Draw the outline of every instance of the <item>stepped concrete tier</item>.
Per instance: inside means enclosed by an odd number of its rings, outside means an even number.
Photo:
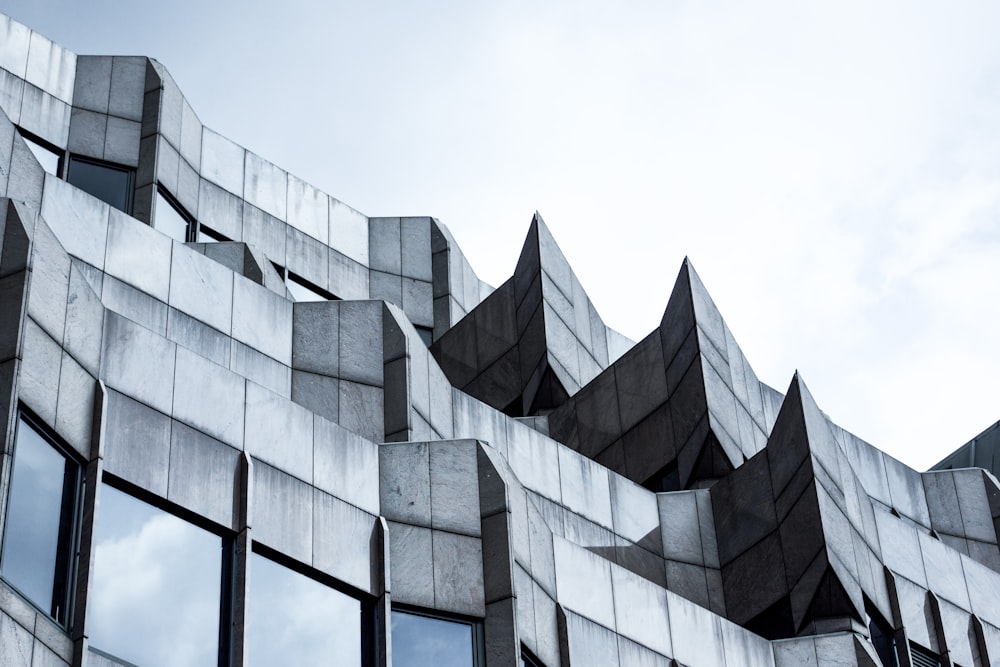
[[[323,664],[597,665],[683,666],[1000,665],[1000,486],[989,467],[996,428],[927,474],[914,471],[828,420],[797,373],[783,394],[759,381],[689,260],[683,262],[659,327],[635,344],[605,325],[540,216],[535,214],[513,276],[495,290],[479,279],[446,227],[429,216],[371,218],[203,126],[164,66],[145,57],[78,56],[6,17],[0,19],[0,626],[0,665]]]

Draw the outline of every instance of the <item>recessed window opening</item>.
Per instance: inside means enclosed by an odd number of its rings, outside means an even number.
[[[286,285],[295,302],[309,302],[339,300],[336,296],[303,278],[289,271],[288,271],[285,279]]]
[[[192,237],[192,230],[195,224],[194,219],[177,201],[169,192],[160,185],[157,185],[153,219],[153,227],[175,240],[182,243],[189,241]]]
[[[71,623],[70,613],[76,564],[74,556],[79,539],[79,500],[83,483],[81,467],[43,426],[40,421],[22,411],[16,426],[13,464],[0,563],[0,576],[38,607],[62,625],[68,627]]]
[[[433,341],[433,330],[432,328],[416,325],[415,326],[417,331],[426,346],[430,347]]]
[[[333,664],[346,667],[370,664],[373,641],[374,606],[359,594],[336,582],[259,545],[255,545],[248,562],[250,587],[247,605],[247,619],[245,655],[249,666]]]
[[[131,215],[134,184],[134,170],[124,166],[75,155],[70,155],[67,173],[67,181],[77,187],[116,208]]]
[[[197,224],[197,232],[195,241],[199,243],[220,242],[229,242],[233,240],[199,222]]]
[[[482,667],[485,663],[482,622],[475,620],[458,618],[421,610],[393,607],[391,614],[391,629],[393,665],[397,667]]]
[[[102,485],[94,532],[94,569],[91,580],[86,631],[95,652],[128,663],[155,667],[161,665],[219,665],[220,657],[228,654],[229,573],[232,556],[231,541],[181,518],[179,513],[158,508],[133,495],[144,492],[112,478],[116,485]]]
[[[544,667],[543,663],[537,658],[522,644],[520,648],[521,662],[521,667]]]
[[[52,144],[25,130],[18,128],[18,132],[42,167],[46,172],[55,176],[59,177],[62,164],[63,151]]]

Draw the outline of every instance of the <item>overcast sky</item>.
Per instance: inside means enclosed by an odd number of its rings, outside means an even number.
[[[822,409],[841,425],[914,467],[926,468],[1000,418],[1000,4],[993,2],[586,2],[339,2],[329,8],[310,1],[141,2],[13,0],[1,9],[78,53],[151,55],[166,65],[204,123],[369,215],[433,215],[449,227],[481,277],[495,285],[510,277],[533,211],[540,211],[606,322],[637,340],[657,326],[682,259],[688,254],[759,377],[783,392],[797,368]]]

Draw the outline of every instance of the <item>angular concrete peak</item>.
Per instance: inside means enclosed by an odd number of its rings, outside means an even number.
[[[434,343],[430,349],[454,385],[486,403],[513,416],[541,415],[559,406],[602,371],[616,355],[619,342],[600,317],[541,216],[536,212],[531,221],[513,276]]]

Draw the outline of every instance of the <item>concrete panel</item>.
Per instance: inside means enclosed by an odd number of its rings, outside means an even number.
[[[104,160],[132,167],[138,166],[141,126],[140,122],[109,116],[107,122],[107,129],[103,151]]]
[[[7,614],[0,612],[0,663],[14,667],[30,667],[33,645],[33,637],[29,631],[17,623]]]
[[[72,103],[76,65],[76,55],[53,42],[38,32],[32,32],[30,37],[25,80],[67,103]]]
[[[286,254],[283,263],[292,272],[323,289],[327,289],[329,277],[329,251],[326,245],[290,225],[286,225]]]
[[[171,429],[171,420],[166,415],[116,392],[109,392],[107,396],[108,405],[107,410],[106,439],[104,446],[104,466],[106,471],[160,496],[167,496]]]
[[[173,398],[173,417],[191,425],[232,447],[241,448],[243,443],[245,380],[225,367],[215,364],[180,346],[177,350]]]
[[[434,604],[435,608],[447,611],[481,617],[485,614],[485,607],[482,564],[482,551],[480,539],[436,530],[432,534],[434,584]]]
[[[268,465],[258,462],[253,465],[253,495],[254,499],[253,534],[254,540],[276,549],[305,564],[312,564],[313,528],[313,499],[314,489],[309,485]]]
[[[433,608],[435,604],[434,587],[434,577],[431,530],[406,524],[389,521],[390,572],[392,596],[395,602]]]
[[[68,253],[98,268],[104,268],[104,264],[110,206],[55,177],[48,176],[45,181],[44,195],[42,199],[41,214]]]
[[[220,233],[230,239],[238,240],[243,238],[243,200],[209,181],[201,179],[198,201],[197,219],[200,223]]]
[[[610,491],[609,474],[606,468],[566,448],[559,447],[559,469],[563,503],[570,509],[608,528],[613,526]]]
[[[683,663],[708,667],[725,667],[723,648],[721,622],[718,616],[668,591],[667,596],[671,635],[676,638],[684,637],[684,641],[675,641],[673,648],[673,656]]]
[[[282,220],[286,219],[287,189],[287,173],[272,163],[252,152],[247,151],[245,156],[244,179],[244,198],[250,203],[268,213]]]
[[[71,112],[67,149],[72,153],[98,159],[103,159],[105,150],[108,119],[103,113],[74,108]]]
[[[431,223],[430,218],[401,218],[400,223],[401,251],[401,272],[403,276],[430,283],[433,279],[431,268],[431,246],[430,231]]]
[[[244,192],[244,166],[246,150],[207,127],[203,128],[202,147],[201,174],[206,178],[232,193],[243,196]]]
[[[253,383],[246,383],[245,449],[249,454],[307,482],[312,482],[313,460],[313,414],[306,409]]]
[[[68,354],[63,352],[60,372],[55,424],[56,429],[65,441],[84,457],[89,457],[91,448],[95,393],[97,385],[95,378],[91,375]]]
[[[179,244],[174,244],[169,296],[169,305],[225,333],[229,332],[232,323],[233,305],[233,273],[221,265],[194,251]]]
[[[70,105],[29,83],[24,83],[21,110],[19,121],[19,126],[57,146],[67,146],[70,125],[71,109]]]
[[[332,248],[340,253],[365,266],[369,265],[369,239],[368,218],[359,212],[335,199],[329,198],[329,243]]]
[[[293,370],[291,378],[291,400],[317,415],[334,422],[339,422],[339,403],[340,381],[334,377]]]
[[[168,305],[106,274],[103,284],[102,302],[107,309],[125,317],[162,337],[166,335]]]
[[[37,224],[34,232],[28,299],[28,313],[50,336],[57,340],[61,340],[65,322],[70,265],[70,259],[63,251],[51,230],[44,224]]]
[[[174,422],[170,434],[169,475],[166,496],[169,500],[221,525],[237,530],[235,509],[238,505],[240,458],[239,451],[179,422]]]
[[[671,638],[667,607],[667,594],[665,590],[635,574],[619,567],[611,567],[616,625],[618,633],[636,641],[664,655],[671,655]]]
[[[430,526],[432,517],[430,465],[429,454],[430,446],[426,443],[402,443],[379,445],[379,479],[381,514],[390,520],[426,526]]]
[[[105,264],[105,270],[110,274],[163,302],[167,302],[170,283],[172,240],[150,227],[116,211],[110,214]]]
[[[200,167],[203,129],[202,124],[189,104],[184,99],[181,111],[182,116],[181,121],[180,143],[178,147],[184,160],[196,169]]]
[[[566,630],[570,663],[575,667],[603,667],[620,664],[618,655],[617,638],[614,632],[573,613],[566,613]]]
[[[340,329],[339,336],[340,376],[344,379],[380,387],[383,380],[383,358],[381,346],[372,344],[373,340],[380,340],[382,331],[382,307],[374,302],[340,302]]]
[[[371,269],[399,276],[402,272],[401,253],[400,222],[399,218],[370,218],[369,223],[369,253]]]
[[[563,606],[608,627],[615,627],[613,591],[610,566],[607,561],[561,538],[554,538],[554,546],[558,599]],[[579,582],[588,582],[584,587]]]
[[[291,394],[291,371],[289,367],[235,340],[231,340],[231,346],[230,369],[252,381],[283,397],[290,398]]]
[[[661,555],[663,546],[660,529],[660,518],[657,500],[657,495],[616,474],[610,474],[611,503],[614,529],[616,533],[631,541],[655,552]]]
[[[314,421],[314,483],[316,487],[348,502],[373,515],[381,514],[379,503],[379,456],[380,448],[328,420],[316,417]]]
[[[108,313],[105,319],[105,325],[102,376],[108,385],[165,413],[169,413],[171,409],[176,345],[119,315]]]
[[[233,279],[232,332],[233,337],[286,365],[291,365],[292,355],[292,303],[262,286],[246,278],[236,275]]]
[[[99,297],[94,292],[82,271],[74,265],[71,266],[69,287],[66,305],[66,321],[63,342],[64,349],[75,357],[94,377],[99,373],[101,353],[101,342],[103,331],[103,309]]]
[[[363,591],[371,592],[372,568],[371,538],[375,517],[331,495],[315,490],[314,495],[313,518],[313,567]]]
[[[330,249],[328,262],[329,268],[329,291],[338,298],[353,300],[361,300],[370,298],[369,272],[366,266],[333,249]]]
[[[478,446],[475,441],[444,441],[429,443],[431,515],[431,525],[435,528],[473,536],[481,536],[477,452]]]
[[[166,337],[181,346],[190,349],[202,357],[222,366],[228,367],[230,362],[231,348],[230,337],[199,321],[173,308],[168,308],[167,319]]]
[[[327,196],[316,188],[289,173],[287,188],[287,220],[292,226],[324,244],[329,242],[329,202]]]
[[[25,76],[27,65],[31,32],[30,28],[4,15],[0,20],[0,67],[21,77]]]
[[[129,57],[123,57],[115,56],[113,60],[109,106],[109,115],[140,122],[142,116],[142,106],[145,88],[146,68],[146,58],[133,56]]]
[[[283,263],[285,256],[287,226],[281,221],[249,203],[244,203],[243,210],[243,234],[242,241],[256,247],[268,257],[268,259],[279,264]]]
[[[381,388],[353,382],[342,380],[339,401],[339,417],[341,426],[373,442],[382,442],[385,436],[384,431],[383,392]]]

